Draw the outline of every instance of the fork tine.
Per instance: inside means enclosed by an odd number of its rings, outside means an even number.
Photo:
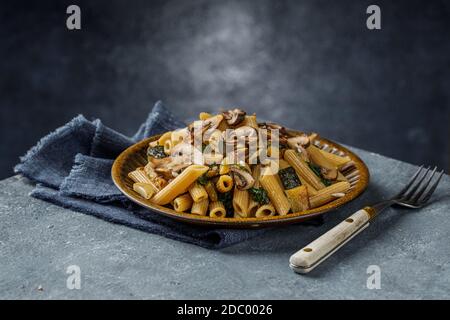
[[[427,168],[423,174],[418,180],[418,181],[413,183],[409,189],[402,197],[404,199],[410,199],[411,197],[417,190],[427,175],[429,171],[429,168]]]
[[[437,168],[438,167],[435,167],[432,172],[430,176],[425,183],[423,183],[421,187],[418,190],[413,196],[411,200],[413,203],[417,202],[429,185],[433,178],[436,172]],[[421,180],[420,182],[422,182]]]
[[[441,179],[444,174],[444,171],[442,170],[439,175],[436,181],[435,182],[424,196],[421,200],[421,204],[423,204],[427,202],[431,197],[438,185]]]
[[[402,190],[398,193],[396,197],[401,197],[409,188],[414,182],[418,176],[419,174],[423,169],[423,165],[422,164],[419,168],[411,178]]]

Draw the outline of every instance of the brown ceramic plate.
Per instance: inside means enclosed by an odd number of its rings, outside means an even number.
[[[133,181],[128,177],[128,173],[139,167],[143,167],[147,162],[146,152],[149,142],[156,140],[161,136],[157,135],[141,141],[122,152],[115,161],[112,168],[112,178],[116,186],[131,200],[140,205],[149,209],[154,212],[148,214],[160,214],[184,222],[204,226],[234,228],[257,228],[296,223],[315,217],[335,209],[351,201],[361,194],[366,188],[369,182],[369,172],[367,167],[363,161],[356,155],[346,148],[336,143],[320,137],[316,140],[315,144],[319,147],[337,154],[349,156],[355,165],[343,173],[349,180],[352,186],[349,192],[344,196],[331,202],[319,207],[305,211],[289,214],[285,216],[277,216],[258,218],[213,218],[206,216],[200,216],[187,213],[178,213],[171,209],[151,203],[150,201],[143,198],[133,190]],[[291,130],[295,134],[300,134],[300,132]]]

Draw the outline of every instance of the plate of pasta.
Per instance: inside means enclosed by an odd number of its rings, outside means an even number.
[[[121,153],[112,166],[112,178],[115,184],[130,200],[155,212],[184,222],[207,226],[216,226],[236,228],[255,228],[300,222],[328,212],[353,200],[365,190],[369,181],[369,171],[363,161],[355,154],[343,146],[315,134],[289,129],[275,123],[258,121],[255,114],[250,115],[240,109],[233,109],[214,114],[201,112],[199,118],[187,126],[142,140]]]

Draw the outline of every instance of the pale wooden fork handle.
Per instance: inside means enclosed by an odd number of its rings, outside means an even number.
[[[368,227],[371,216],[370,212],[373,208],[365,208],[358,211],[318,238],[302,249],[298,251],[290,257],[290,266],[295,272],[302,273],[308,273],[313,269],[364,229]]]

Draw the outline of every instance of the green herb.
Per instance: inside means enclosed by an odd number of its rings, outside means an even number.
[[[253,188],[253,187],[249,189],[249,192],[253,199],[255,201],[262,205],[270,203],[269,202],[269,200],[268,195],[266,190],[262,188]]]
[[[298,177],[293,167],[288,167],[283,169],[279,170],[278,174],[284,187],[284,189],[291,189],[297,187],[301,185],[301,182]]]
[[[320,178],[323,184],[327,187],[331,185],[332,184],[330,180],[323,177],[322,173],[321,172],[321,167],[312,163],[308,162],[308,165],[313,172]]]
[[[233,205],[233,192],[231,191],[223,193],[218,193],[218,200],[223,203],[224,206],[226,210],[227,216],[232,216],[234,210]]]
[[[197,181],[199,184],[204,186],[205,185],[209,182],[209,178],[206,175],[206,173],[204,174],[197,179]]]
[[[159,145],[154,147],[149,147],[147,150],[147,155],[153,157],[157,159],[161,159],[167,157],[167,156],[164,151],[164,147]]]

